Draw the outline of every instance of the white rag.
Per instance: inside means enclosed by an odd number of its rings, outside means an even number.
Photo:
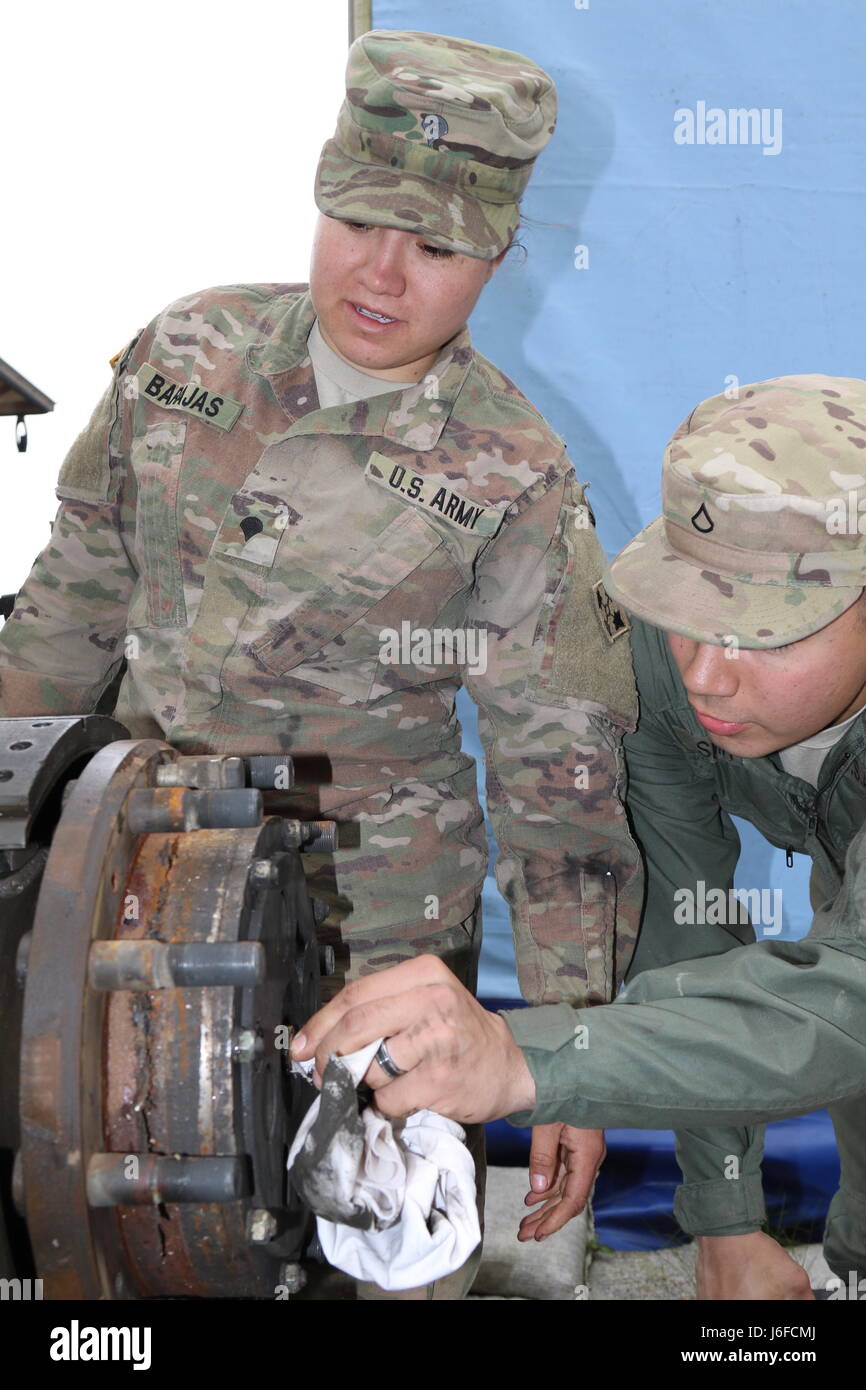
[[[369,1280],[390,1291],[424,1286],[461,1268],[481,1239],[476,1205],[475,1168],[461,1125],[426,1109],[393,1124],[370,1105],[358,1113],[357,1088],[383,1039],[345,1057],[332,1057],[326,1068],[321,1092],[302,1121],[287,1160],[294,1185],[316,1214],[319,1240],[329,1264],[360,1280]],[[309,1077],[313,1062],[292,1066]]]

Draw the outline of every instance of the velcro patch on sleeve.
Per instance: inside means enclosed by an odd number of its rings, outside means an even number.
[[[617,640],[629,632],[629,622],[604,593],[609,607],[602,602],[603,589],[597,579],[601,561],[600,551],[588,542],[587,532],[587,543],[576,545],[573,570],[559,599],[548,635],[548,644],[553,643],[552,663],[547,683],[548,694],[594,700],[609,707],[613,718],[628,727],[634,727],[637,715],[637,699],[629,642]]]
[[[168,378],[150,363],[146,363],[139,371],[136,378],[140,398],[148,398],[161,408],[180,411],[226,432],[232,428],[244,408],[242,403],[226,395],[221,395],[194,383],[177,383]]]
[[[497,533],[503,521],[504,509],[491,507],[471,501],[458,491],[427,477],[416,474],[410,469],[374,451],[370,456],[365,471],[365,476],[400,499],[447,523],[462,532],[488,538]]]
[[[78,500],[93,503],[108,501],[110,484],[109,437],[116,415],[116,387],[113,381],[98,403],[90,419],[69,450],[61,468],[56,487],[56,494],[60,500]]]

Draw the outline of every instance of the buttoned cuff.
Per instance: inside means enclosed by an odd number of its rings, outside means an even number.
[[[506,1010],[500,1012],[522,1052],[535,1082],[537,1104],[533,1110],[517,1112],[506,1117],[509,1123],[517,1127],[523,1127],[555,1121],[559,1115],[562,1092],[562,1069],[553,1065],[555,1055],[575,1037],[577,1012],[568,1004],[550,1004],[510,1011]]]
[[[513,1126],[523,1127],[554,1122],[568,1115],[570,1123],[583,1128],[599,1128],[598,1105],[587,1101],[580,1095],[581,1033],[592,1010],[573,1008],[563,1003],[500,1012],[528,1064],[536,1089],[536,1107],[506,1116]],[[677,1188],[674,1209],[679,1224],[690,1235],[742,1235],[762,1228],[766,1215],[760,1168],[760,1147],[753,1144],[756,1171],[742,1172],[738,1178],[688,1182]]]
[[[766,1213],[761,1176],[759,1172],[743,1174],[737,1179],[723,1179],[681,1185],[676,1191],[674,1209],[676,1219],[685,1232],[694,1236],[716,1236],[746,1234],[761,1229],[766,1217]]]

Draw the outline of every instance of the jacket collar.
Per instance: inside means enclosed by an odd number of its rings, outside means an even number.
[[[469,329],[465,327],[446,344],[424,379],[412,387],[325,410],[320,409],[307,340],[316,316],[308,290],[294,298],[275,323],[272,334],[247,349],[247,361],[253,372],[266,379],[291,423],[290,435],[310,433],[355,434],[383,437],[401,446],[422,452],[434,448],[448,422],[469,371],[474,356]]]

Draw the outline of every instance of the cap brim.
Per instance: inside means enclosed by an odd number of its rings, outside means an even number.
[[[317,207],[324,214],[342,220],[387,227],[423,235],[432,245],[480,259],[492,259],[507,247],[519,219],[519,207],[516,203],[497,204],[482,202],[454,188],[402,169],[356,161],[345,155],[333,141],[326,142],[316,173],[314,194]]]
[[[722,645],[732,637],[745,649],[777,648],[815,633],[850,607],[863,591],[863,587],[847,588],[825,586],[754,583],[705,570],[671,552],[666,539],[663,516],[649,525],[615,557],[605,571],[604,584],[610,596],[632,614],[654,625],[704,643]]]

